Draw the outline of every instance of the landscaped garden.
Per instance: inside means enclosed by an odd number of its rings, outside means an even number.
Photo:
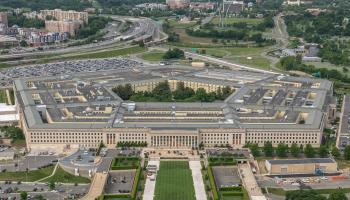
[[[156,182],[155,195],[154,200],[195,200],[195,193],[194,188],[191,171],[189,165],[187,161],[160,161],[160,169],[157,175]]]
[[[115,88],[112,89],[116,94],[124,100],[129,100],[137,102],[174,102],[172,101],[181,102],[212,102],[216,100],[224,100],[235,91],[229,87],[224,87],[219,89],[215,92],[211,92],[207,93],[205,89],[199,88],[195,91],[191,88],[185,87],[183,82],[178,82],[176,89],[177,90],[171,91],[168,81],[163,81],[165,82],[160,82],[151,92],[145,91],[135,92],[130,84],[123,85],[119,85]]]
[[[115,158],[114,159],[111,168],[113,170],[133,169],[135,169],[139,168],[139,164],[140,158],[138,157],[117,157]]]

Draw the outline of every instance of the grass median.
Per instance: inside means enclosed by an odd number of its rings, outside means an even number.
[[[191,171],[189,165],[187,161],[160,161],[160,168],[157,175],[156,179],[156,183],[155,194],[154,200],[195,200],[195,194],[192,176]]]

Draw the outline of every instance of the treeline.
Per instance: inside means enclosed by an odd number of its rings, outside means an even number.
[[[15,126],[2,126],[4,127],[0,127],[0,130],[3,134],[4,132],[4,137],[6,138],[10,138],[12,141],[13,142],[17,140],[24,140],[25,138],[25,137],[22,130],[19,128]]]
[[[288,56],[290,57],[285,57],[280,60],[280,67],[284,70],[289,71],[293,70],[300,71],[310,74],[318,74],[316,75],[320,77],[318,78],[324,78],[331,79],[339,81],[346,83],[350,83],[350,77],[348,77],[345,73],[341,73],[341,72],[335,69],[319,68],[317,68],[313,65],[307,65],[302,63],[301,61],[301,57],[299,56],[296,57],[292,56]]]
[[[41,19],[37,18],[26,18],[25,16],[21,15],[8,15],[8,24],[10,27],[14,25],[19,25],[17,26],[27,28],[31,28],[33,27],[38,29],[46,27],[45,26],[45,21]]]
[[[258,144],[253,144],[249,143],[244,146],[247,147],[251,150],[252,155],[256,157],[262,156],[263,153],[265,157],[270,157],[277,156],[283,158],[288,157],[289,154],[294,157],[298,157],[302,154],[303,154],[308,158],[312,158],[316,156],[321,157],[327,157],[329,153],[328,148],[327,146],[321,146],[321,147],[317,149],[313,148],[310,144],[308,144],[304,147],[303,145],[298,145],[294,143],[289,147],[288,145],[283,143],[279,143],[277,147],[273,147],[272,142],[266,142],[262,148],[259,147]],[[331,152],[332,155],[337,158],[341,155],[340,154],[339,150],[335,147],[334,147]]]
[[[251,30],[260,31],[264,31],[268,28],[273,28],[274,26],[274,22],[272,14],[264,18],[262,22],[255,25],[251,24],[249,24],[246,22],[238,22],[229,24],[225,24],[225,28],[232,28],[246,30],[253,31]],[[216,27],[216,25],[212,23],[207,23],[209,24],[205,24],[202,28],[207,29],[215,29]]]
[[[80,39],[87,38],[94,35],[98,34],[107,24],[107,23],[112,20],[110,18],[102,17],[89,17],[89,24],[87,25],[83,28],[78,30],[76,34],[76,39]]]
[[[348,200],[347,196],[345,195],[345,191],[339,188],[339,189],[334,191],[329,194],[328,198],[325,196],[321,194],[316,190],[309,189],[305,190],[295,190],[287,191],[286,194],[286,200]]]
[[[159,83],[151,92],[144,91],[138,92],[134,92],[131,85],[129,84],[124,85],[120,85],[112,89],[116,94],[124,100],[129,100],[139,102],[171,102],[175,101],[180,102],[194,102],[198,101],[203,102],[212,102],[216,100],[222,100],[226,99],[229,95],[233,93],[233,90],[229,87],[220,88],[215,92],[211,92],[207,93],[205,89],[200,88],[195,91],[191,88],[185,87],[183,82],[178,82],[177,87],[175,91],[171,91],[168,81],[164,81]]]
[[[89,0],[1,0],[0,3],[0,7],[21,8],[28,8],[32,10],[36,10],[37,11],[47,9],[54,9],[73,10],[77,10],[79,11],[89,7],[93,7]]]
[[[307,12],[301,15],[288,15],[284,17],[287,26],[287,30],[290,36],[298,37],[302,37],[308,42],[313,42],[318,43],[322,42],[323,38],[329,38],[333,36],[350,36],[350,23],[345,23],[344,19],[350,17],[348,11],[342,10],[338,10],[333,12],[326,12],[322,13],[318,16],[314,16]]]
[[[259,43],[270,42],[270,41],[263,38],[261,33],[257,33],[252,35],[251,36],[247,30],[221,30],[211,29],[207,30],[197,29],[199,30],[186,29],[186,32],[190,35],[196,37],[206,37],[218,39],[229,39],[236,40],[253,41],[257,43]]]

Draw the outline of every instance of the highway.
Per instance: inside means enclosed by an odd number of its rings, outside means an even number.
[[[116,21],[120,21],[122,24],[126,21],[131,21],[133,24],[132,29],[124,33],[119,36],[113,37],[109,37],[109,39],[96,43],[92,43],[84,45],[68,47],[62,47],[55,49],[50,49],[42,51],[28,52],[22,52],[14,53],[10,54],[0,55],[0,60],[4,61],[8,60],[29,58],[30,59],[38,59],[36,58],[30,58],[36,56],[41,57],[45,55],[60,54],[76,53],[89,52],[111,48],[115,47],[117,45],[127,45],[135,41],[148,40],[152,41],[157,42],[161,41],[159,28],[156,23],[156,22],[148,18],[138,18],[118,16],[110,15],[110,17]],[[111,31],[115,31],[114,25],[109,27],[111,27]]]

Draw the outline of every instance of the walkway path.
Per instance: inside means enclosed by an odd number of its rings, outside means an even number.
[[[53,171],[51,175],[48,176],[38,180],[35,182],[42,182],[42,181],[51,177],[54,176],[59,165],[58,162],[57,162]]]
[[[194,184],[196,200],[207,200],[202,176],[201,171],[201,165],[200,161],[189,161],[189,165],[192,172],[192,176]]]
[[[106,173],[96,173],[93,178],[90,188],[88,192],[81,200],[91,200],[95,199],[100,196],[103,192],[108,176],[108,174]]]
[[[143,200],[153,200],[155,189],[156,179],[155,181],[151,181],[150,178],[147,177],[144,191],[145,191],[143,196]],[[148,165],[156,165],[157,167],[157,169],[159,169],[160,161],[158,160],[152,160],[148,162]],[[157,177],[156,178],[157,180]]]
[[[260,187],[258,185],[250,167],[249,164],[241,164],[237,167],[239,167],[239,171],[243,184],[246,189],[251,200],[266,200],[266,198],[263,194]]]

